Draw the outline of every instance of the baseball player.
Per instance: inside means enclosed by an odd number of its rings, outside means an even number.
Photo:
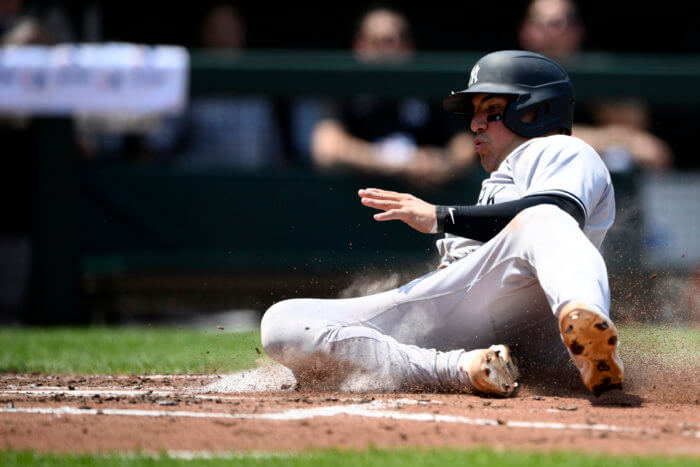
[[[618,332],[609,317],[610,296],[606,268],[599,248],[615,217],[614,191],[608,171],[596,152],[582,140],[570,136],[574,110],[574,90],[567,73],[557,64],[543,55],[521,51],[498,51],[482,57],[472,68],[467,89],[449,95],[443,104],[446,110],[467,115],[468,125],[475,135],[474,147],[490,177],[484,180],[476,205],[434,206],[412,195],[372,188],[358,190],[362,204],[381,211],[373,216],[378,221],[399,220],[425,234],[446,234],[436,242],[441,259],[438,269],[396,289],[373,295],[348,299],[292,299],[272,305],[261,322],[262,344],[269,355],[293,371],[298,380],[327,382],[341,385],[355,380],[355,389],[407,389],[454,390],[505,396],[513,394],[519,374],[513,353],[522,369],[536,365],[563,369],[561,356],[571,355],[586,387],[596,395],[611,388],[621,388],[625,370],[618,354]]]

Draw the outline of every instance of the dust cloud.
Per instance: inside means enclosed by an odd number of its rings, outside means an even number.
[[[626,375],[625,390],[638,395],[649,402],[700,403],[700,383],[698,379],[700,372],[700,329],[691,326],[683,327],[671,323],[654,327],[639,325],[638,327],[630,326],[628,333],[621,332],[620,338],[621,354],[626,366]]]

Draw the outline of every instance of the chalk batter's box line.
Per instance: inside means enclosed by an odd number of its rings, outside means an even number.
[[[15,395],[21,395],[31,397],[44,397],[57,395],[68,398],[75,398],[90,397],[97,395],[108,397],[125,396],[138,396],[147,395],[168,397],[173,396],[193,397],[205,400],[260,400],[259,393],[254,396],[237,395],[237,396],[213,394],[211,392],[188,389],[177,391],[169,387],[155,387],[151,389],[131,389],[120,387],[82,388],[67,389],[60,386],[42,386],[42,389],[24,388],[0,389],[0,394]],[[441,401],[426,399],[392,399],[393,403],[414,404],[445,404]],[[348,397],[340,400],[342,402],[364,402],[368,398]],[[286,391],[289,395],[296,394],[292,391]]]
[[[0,390],[0,394],[8,394],[21,395],[31,397],[44,397],[58,395],[62,397],[70,398],[91,397],[97,395],[107,397],[140,396],[148,395],[165,397],[170,396],[175,396],[192,397],[207,400],[244,400],[255,399],[254,397],[246,396],[225,396],[209,395],[184,391],[174,391],[168,388],[160,388],[145,390],[136,390],[120,388],[82,389],[77,389],[70,390],[63,387],[45,387],[42,389],[18,389]]]
[[[470,425],[534,429],[610,432],[649,434],[656,434],[660,432],[654,429],[598,424],[568,424],[556,422],[528,421],[509,421],[427,413],[401,413],[394,411],[378,410],[386,407],[386,402],[380,402],[371,407],[370,404],[363,404],[319,407],[306,409],[291,409],[280,412],[261,414],[236,414],[216,412],[199,412],[171,410],[111,409],[83,409],[71,407],[49,408],[32,407],[16,408],[0,408],[0,413],[29,414],[41,414],[61,416],[68,415],[102,415],[125,416],[160,417],[202,418],[239,420],[244,419],[286,421],[292,421],[341,415],[423,422],[454,423]],[[682,435],[700,438],[700,432],[683,431]]]

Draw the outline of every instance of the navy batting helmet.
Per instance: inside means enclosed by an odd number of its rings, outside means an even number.
[[[472,95],[480,93],[510,95],[517,96],[506,106],[502,119],[503,123],[515,133],[525,137],[536,137],[555,131],[571,134],[573,120],[575,99],[573,86],[566,72],[555,61],[534,52],[509,50],[490,53],[481,58],[471,70],[467,89],[455,92],[443,100],[443,107],[449,111],[462,114],[473,114]],[[523,114],[537,109],[536,119],[529,123],[522,122]]]

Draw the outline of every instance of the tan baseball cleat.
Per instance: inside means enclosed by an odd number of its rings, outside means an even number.
[[[504,345],[494,345],[486,349],[481,349],[463,353],[459,363],[460,369],[466,372],[475,390],[480,393],[497,395],[506,397],[512,395],[518,385],[516,381],[519,376],[518,370],[509,348]]]
[[[570,303],[563,308],[559,317],[559,327],[563,341],[580,372],[582,380],[586,387],[597,397],[603,392],[612,389],[621,389],[624,378],[624,365],[618,354],[618,333],[612,321],[600,313],[585,305],[578,303]]]

